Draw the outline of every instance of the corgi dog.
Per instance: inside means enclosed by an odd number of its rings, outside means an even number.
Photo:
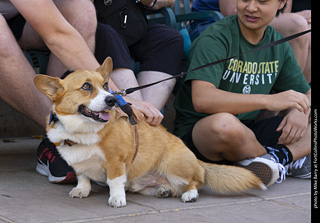
[[[145,120],[144,116],[133,108],[135,119],[137,123],[133,125],[129,123],[128,117],[116,104],[116,99],[109,90],[108,81],[113,68],[111,58],[107,58],[99,69],[95,71],[81,70],[73,72],[63,79],[38,74],[34,79],[34,83],[39,90],[52,100],[52,115],[56,118],[46,127],[47,135],[51,142],[55,143],[60,154],[76,172],[78,181],[77,186],[70,191],[69,196],[83,198],[89,195],[91,188],[90,179],[108,184],[110,190],[109,205],[116,208],[126,206],[126,191],[135,192],[158,197],[180,196],[183,202],[195,202],[199,195],[198,190],[206,184],[219,193],[232,192],[239,192],[253,188],[265,189],[264,185],[257,176],[248,170],[240,167],[211,164],[200,161],[185,145],[179,138],[171,134],[162,126],[150,126]]]

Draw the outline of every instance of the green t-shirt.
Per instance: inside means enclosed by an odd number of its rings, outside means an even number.
[[[180,137],[184,136],[198,120],[211,114],[197,113],[193,107],[191,95],[191,80],[195,79],[200,80],[207,81],[213,84],[219,89],[234,93],[249,94],[270,94],[271,91],[280,92],[291,89],[305,94],[310,88],[303,75],[290,45],[287,42],[276,46],[258,51],[243,55],[225,62],[189,73],[186,77],[176,97],[175,102],[176,115],[174,133]],[[193,43],[190,50],[190,57],[188,70],[219,60],[240,54],[269,43],[283,38],[283,36],[275,31],[271,26],[267,27],[263,38],[259,44],[254,45],[247,41],[242,34],[239,27],[237,15],[227,17],[220,21],[213,24],[206,29]],[[255,120],[260,111],[255,111],[236,115],[241,120]]]

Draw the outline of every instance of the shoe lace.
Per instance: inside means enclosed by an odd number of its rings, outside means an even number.
[[[289,170],[292,170],[294,167],[294,169],[298,169],[302,168],[303,165],[307,158],[307,156],[306,156],[302,158],[293,162],[292,162],[289,164],[285,166],[287,176],[289,174]]]
[[[307,157],[306,156],[300,159],[290,163],[288,166],[289,170],[290,169],[296,168],[294,169],[300,169],[303,165]]]
[[[275,182],[278,183],[282,183],[285,179],[286,181],[287,168],[282,165],[282,164],[277,162],[275,158],[271,155],[270,157],[270,161],[271,160],[277,165],[279,172],[279,177],[277,181]]]
[[[277,164],[279,171],[279,177],[277,181],[275,182],[277,183],[281,183],[285,180],[286,180],[287,169],[282,165],[282,164],[278,163]]]

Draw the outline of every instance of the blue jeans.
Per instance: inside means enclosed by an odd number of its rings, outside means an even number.
[[[190,26],[190,38],[192,42],[210,25],[216,21],[213,20],[197,20],[193,22],[192,22]]]

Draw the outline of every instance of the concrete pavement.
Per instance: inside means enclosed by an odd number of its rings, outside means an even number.
[[[107,206],[108,188],[94,184],[89,197],[83,199],[69,198],[68,193],[74,185],[57,185],[49,183],[46,177],[40,175],[35,171],[36,161],[36,150],[41,140],[26,138],[19,138],[5,143],[0,138],[0,222],[67,222],[71,223],[86,222],[132,222],[136,223],[147,222],[179,222],[213,222],[217,223],[234,222],[248,223],[257,222],[304,223],[311,222],[311,181],[288,177],[285,182],[271,186],[268,191],[251,190],[245,193],[222,195],[215,193],[206,188],[200,190],[200,197],[196,203],[182,203],[179,198],[169,198],[163,199],[137,194],[127,194],[127,207],[115,209]]]

